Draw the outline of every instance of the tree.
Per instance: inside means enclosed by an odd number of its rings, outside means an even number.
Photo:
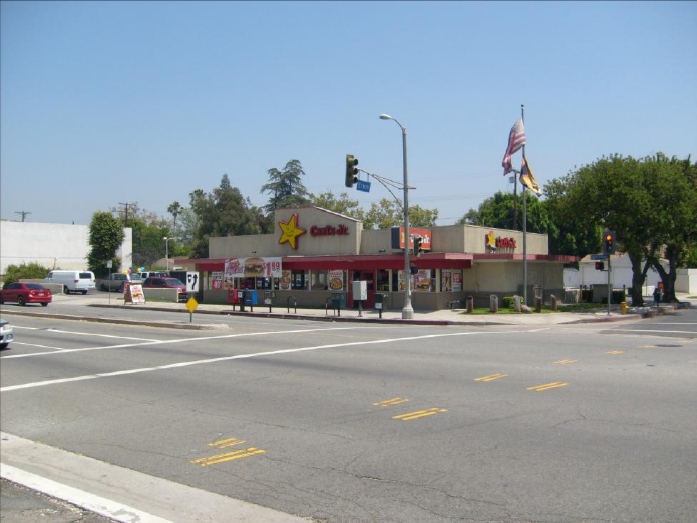
[[[643,287],[649,267],[653,266],[659,271],[666,287],[666,299],[674,300],[674,284],[677,267],[686,262],[690,245],[697,237],[697,193],[695,166],[688,160],[668,159],[660,152],[656,157],[640,160],[615,154],[582,167],[559,182],[545,186],[554,202],[550,208],[561,229],[570,224],[589,236],[588,231],[595,229],[594,239],[587,237],[582,239],[590,248],[584,253],[601,251],[601,229],[615,230],[619,250],[628,255],[632,268],[632,287],[630,291],[633,305],[643,306]],[[670,268],[666,273],[660,264],[660,255],[668,257]],[[586,227],[579,227],[584,222]]]
[[[301,178],[305,173],[299,160],[290,160],[285,166],[282,172],[275,168],[268,169],[269,182],[262,186],[261,193],[270,193],[271,195],[269,202],[264,208],[267,213],[271,214],[278,208],[288,208],[306,205],[310,203],[307,190],[303,184]]]
[[[173,201],[167,208],[167,212],[171,214],[173,218],[173,222],[172,225],[173,229],[176,228],[176,222],[177,218],[182,211],[183,210],[179,202],[177,201]]]
[[[658,153],[652,157],[646,157],[642,163],[642,177],[648,193],[652,195],[653,205],[657,210],[650,225],[652,230],[653,244],[646,254],[653,267],[657,270],[664,285],[664,301],[671,302],[677,301],[675,295],[675,283],[677,276],[677,268],[689,265],[693,247],[697,241],[697,164],[690,162],[690,156],[685,160],[680,160],[674,156],[670,159],[662,153]],[[660,262],[659,252],[668,260],[669,269],[667,272]]]
[[[364,220],[365,212],[361,207],[358,200],[351,200],[348,193],[343,191],[337,199],[332,192],[328,191],[319,195],[310,194],[310,203],[315,206],[362,221]]]
[[[488,227],[506,229],[513,229],[513,216],[514,208],[517,207],[519,216],[518,223],[522,223],[522,196],[518,197],[520,201],[517,206],[514,205],[514,194],[498,191],[493,197],[485,199],[479,206],[478,210],[471,209],[456,223],[478,225]],[[548,234],[554,227],[543,202],[535,196],[526,193],[526,231],[535,233]]]
[[[123,244],[124,234],[121,221],[114,218],[110,212],[94,212],[89,228],[89,241],[90,249],[88,253],[87,260],[89,269],[93,272],[97,278],[103,278],[108,274],[107,261],[112,261],[112,271],[117,273],[120,269],[120,260],[115,254],[117,249]]]
[[[213,194],[207,194],[202,190],[198,189],[190,193],[190,207],[195,216],[195,223],[196,227],[192,232],[192,243],[190,247],[190,254],[195,257],[202,258],[208,257],[209,237],[261,234],[269,224],[263,218],[259,209],[253,206],[248,198],[244,198],[238,188],[232,187],[228,175],[224,173],[219,187],[213,190]]]
[[[403,225],[404,221],[404,213],[401,201],[390,200],[384,197],[380,202],[371,204],[371,207],[365,214],[363,222],[364,229],[384,229]],[[417,205],[409,205],[409,218],[410,226],[417,227],[430,227],[435,226],[438,215],[438,209],[431,210],[424,209]]]

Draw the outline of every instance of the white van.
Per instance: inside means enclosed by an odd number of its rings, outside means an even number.
[[[95,276],[93,272],[89,271],[59,270],[52,270],[44,280],[50,283],[60,283],[64,285],[64,290],[66,294],[73,292],[80,292],[85,295],[89,290],[95,290],[96,284]]]

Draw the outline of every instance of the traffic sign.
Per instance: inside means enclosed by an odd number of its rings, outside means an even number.
[[[591,260],[606,260],[608,259],[608,255],[606,254],[592,254],[591,256]]]
[[[186,274],[186,293],[199,293],[199,272],[188,271]]]
[[[364,181],[362,180],[358,180],[357,185],[357,190],[359,191],[366,192],[370,192],[370,190],[371,182]]]

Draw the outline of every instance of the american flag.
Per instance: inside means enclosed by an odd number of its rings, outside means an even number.
[[[525,131],[522,118],[516,121],[509,133],[508,146],[502,161],[502,165],[504,169],[504,175],[505,175],[512,171],[511,156],[525,145],[526,142],[525,137]]]

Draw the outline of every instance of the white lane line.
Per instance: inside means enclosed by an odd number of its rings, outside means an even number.
[[[252,333],[232,334],[191,338],[185,338],[169,340],[156,340],[139,343],[131,343],[114,345],[78,348],[74,349],[58,349],[52,352],[39,352],[24,354],[16,354],[5,356],[1,359],[14,359],[32,357],[45,356],[68,353],[125,348],[140,347],[173,343],[180,343],[221,339],[253,336],[275,334],[287,334],[344,330],[350,330],[350,327],[338,327],[332,328],[307,329],[284,331],[275,331]]]
[[[121,503],[116,502],[34,474],[6,464],[1,464],[1,476],[9,480],[50,496],[55,497],[119,522],[164,523],[172,523],[167,520]]]
[[[122,339],[126,340],[147,341],[157,341],[157,340],[149,338],[125,337],[127,336],[112,335],[97,333],[93,333],[74,331],[68,331],[60,329],[50,328],[47,331],[64,334],[76,335],[85,336],[91,336],[109,338]]]
[[[367,341],[362,341],[314,346],[291,349],[287,349],[229,356],[176,363],[152,367],[141,368],[67,378],[22,384],[0,388],[0,392],[7,392],[16,390],[83,381],[101,378],[179,368],[205,364],[283,354],[288,354],[326,349],[392,343],[413,340],[458,336],[477,335],[502,335],[535,332],[542,329],[530,329],[526,330],[499,332],[467,332],[425,335]],[[231,336],[221,336],[215,338],[225,338]]]

